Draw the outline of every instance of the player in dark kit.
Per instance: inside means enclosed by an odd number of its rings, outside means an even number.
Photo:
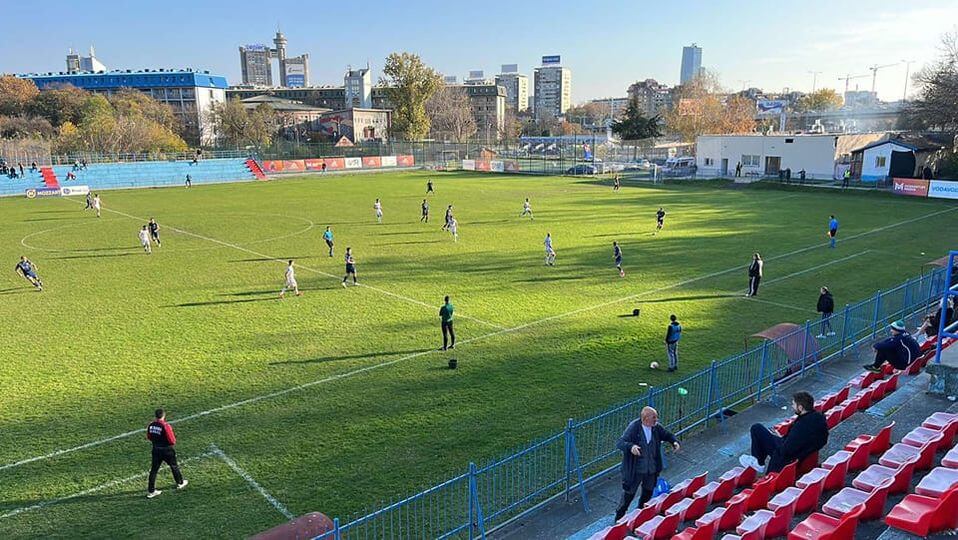
[[[168,464],[175,480],[177,489],[181,489],[187,486],[188,481],[183,478],[177,463],[175,450],[176,438],[171,425],[166,422],[164,409],[156,409],[155,414],[155,420],[147,426],[147,438],[152,444],[152,461],[148,479],[148,498],[156,497],[161,491],[155,489],[155,483],[158,470],[164,462]]]
[[[621,278],[625,276],[624,270],[621,268],[622,262],[622,252],[620,247],[615,240],[613,242],[613,255],[615,263],[615,266],[619,273]]]
[[[343,288],[347,287],[347,280],[351,274],[354,285],[358,285],[355,266],[355,261],[353,258],[350,247],[347,247],[345,253],[344,259],[345,265],[345,275],[342,282]]]
[[[162,245],[161,244],[158,233],[159,229],[158,223],[151,216],[148,226],[150,237],[153,242],[155,242],[158,247]]]
[[[421,207],[421,222],[428,223],[429,215],[429,205],[426,199],[423,200]]]
[[[663,228],[664,224],[664,220],[666,213],[661,206],[656,213],[656,228],[652,235],[654,235]]]
[[[448,229],[453,218],[453,214],[452,205],[450,204],[447,208],[445,215],[445,222],[441,229],[442,230],[446,230]]]
[[[433,193],[434,193],[433,185],[432,180],[427,180],[427,185],[426,194]]]
[[[41,293],[43,289],[42,282],[36,272],[37,268],[35,264],[24,256],[21,256],[20,261],[15,266],[15,272],[21,275],[31,283]]]

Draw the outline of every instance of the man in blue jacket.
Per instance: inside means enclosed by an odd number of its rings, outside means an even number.
[[[640,507],[650,500],[662,468],[661,443],[670,443],[677,452],[681,448],[674,435],[658,424],[658,413],[653,407],[645,407],[641,410],[640,419],[632,420],[615,446],[623,453],[621,469],[623,494],[615,515],[615,521],[622,519],[636,495],[637,490],[641,487]]]
[[[881,372],[881,367],[884,362],[888,362],[897,369],[904,370],[915,360],[921,356],[920,344],[907,332],[903,321],[897,320],[890,325],[891,336],[873,345],[876,354],[874,363],[863,365],[865,369],[875,372]]]
[[[670,323],[667,329],[665,340],[667,348],[667,354],[669,363],[668,372],[673,372],[677,370],[678,355],[677,350],[677,345],[681,337],[682,328],[675,314],[670,315]]]

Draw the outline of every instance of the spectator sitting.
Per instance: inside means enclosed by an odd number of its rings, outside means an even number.
[[[903,370],[907,368],[909,364],[921,355],[920,347],[916,340],[907,332],[903,321],[897,320],[890,325],[892,336],[872,345],[876,353],[874,364],[867,364],[862,367],[873,372],[880,373],[882,364],[887,361],[896,369]]]
[[[30,167],[31,172],[37,172],[38,170],[38,165],[36,161],[33,161],[31,164],[31,169]]]
[[[75,160],[73,164],[73,166],[72,170],[75,171],[79,170],[80,168],[80,164],[79,160]]]
[[[67,181],[74,180],[76,180],[76,174],[71,171],[67,173],[66,178]]]
[[[942,309],[939,309],[926,315],[921,326],[917,329],[916,334],[924,333],[927,339],[931,339],[937,336],[941,320]],[[945,311],[945,325],[946,327],[954,321],[955,312],[954,305],[954,301],[952,297],[948,297]]]
[[[798,392],[793,395],[792,406],[797,417],[784,437],[779,436],[763,425],[755,423],[751,427],[751,453],[742,455],[739,460],[742,465],[760,471],[765,468],[768,473],[781,471],[789,463],[802,460],[824,447],[828,440],[828,426],[823,414],[815,410],[813,397],[808,392]]]

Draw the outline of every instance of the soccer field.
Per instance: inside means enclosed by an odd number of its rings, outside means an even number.
[[[583,179],[418,172],[321,177],[171,189],[104,192],[104,215],[97,220],[78,199],[0,199],[0,263],[7,265],[0,288],[0,538],[51,536],[100,537],[242,537],[314,510],[341,518],[463,472],[470,461],[483,462],[563,428],[568,417],[584,417],[644,392],[639,383],[665,384],[742,349],[745,336],[780,322],[813,319],[819,285],[829,285],[840,307],[918,274],[922,264],[953,248],[940,233],[958,227],[958,206],[941,201],[862,193],[703,183],[627,186],[620,191]],[[166,408],[178,436],[177,452],[190,486],[177,492],[165,465],[159,475],[160,498],[145,499],[150,450],[143,431],[158,405]],[[663,340],[670,313],[676,313],[684,328],[678,374],[649,370],[649,361],[666,362]],[[441,353],[438,310],[446,293],[456,306],[457,349]],[[765,257],[765,278],[758,298],[744,299],[747,265],[756,250]],[[40,294],[11,271],[20,254],[38,263],[45,290]],[[139,245],[136,232],[152,216],[160,223],[163,245],[147,256]],[[295,259],[302,297],[277,298],[288,258]],[[353,249],[361,286],[342,288],[343,249]],[[440,229],[446,204],[454,204],[460,241]],[[825,233],[829,213],[841,221],[838,249],[828,249]],[[429,224],[419,222],[427,177],[435,180]],[[543,264],[543,238],[550,231],[558,257],[554,268]],[[625,276],[620,279],[612,261],[612,240],[623,246]],[[335,234],[336,256],[328,257],[321,236],[328,224]],[[652,236],[658,206],[668,211],[663,233]],[[525,197],[530,198],[536,219],[518,218]],[[377,197],[383,201],[384,222],[377,225],[372,206]],[[445,369],[451,357],[458,358],[458,370]]]

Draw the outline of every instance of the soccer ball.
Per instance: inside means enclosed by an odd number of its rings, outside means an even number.
[[[655,361],[652,361],[649,368],[654,370],[659,368],[659,363]]]

